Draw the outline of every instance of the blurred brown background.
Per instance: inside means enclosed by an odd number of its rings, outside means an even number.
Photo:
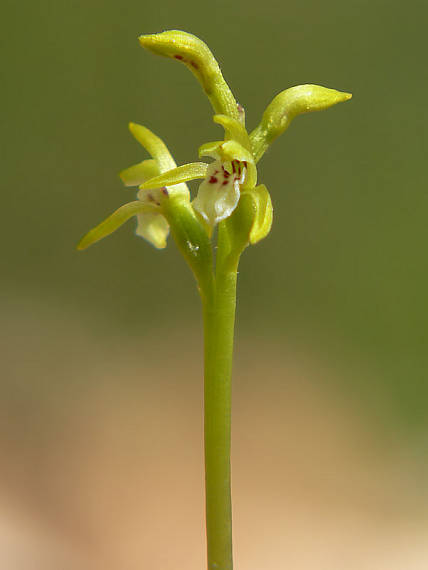
[[[126,130],[130,120],[145,124],[165,139],[179,164],[196,160],[198,145],[222,135],[195,78],[184,67],[141,50],[136,36],[173,28],[191,31],[209,43],[239,101],[246,108],[248,128],[255,127],[266,105],[281,89],[301,83],[316,83],[354,93],[354,100],[330,111],[298,118],[264,158],[259,171],[274,200],[275,222],[270,237],[246,253],[241,262],[234,385],[233,467],[236,567],[240,569],[421,570],[428,566],[427,527],[428,352],[427,345],[428,236],[426,70],[428,4],[424,1],[340,0],[216,2],[69,1],[3,2],[2,121],[1,144],[3,219],[0,227],[3,267],[1,283],[0,448],[0,567],[9,570],[199,569],[204,567],[202,432],[202,346],[199,304],[192,277],[172,244],[160,253],[133,235],[133,223],[82,254],[73,249],[80,236],[134,194],[122,187],[116,172],[144,158],[141,149]]]

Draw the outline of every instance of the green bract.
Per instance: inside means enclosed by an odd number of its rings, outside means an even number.
[[[224,128],[224,139],[206,143],[199,148],[199,156],[213,158],[212,163],[192,162],[178,167],[162,140],[145,127],[130,122],[130,131],[152,157],[121,171],[120,176],[126,186],[138,186],[137,200],[123,206],[87,234],[79,243],[78,248],[83,249],[113,232],[132,216],[137,218],[136,233],[158,248],[164,248],[170,229],[181,251],[193,251],[191,258],[198,257],[200,250],[209,247],[214,227],[221,222],[225,224],[224,235],[228,235],[230,251],[241,251],[249,244],[253,244],[264,238],[270,231],[273,214],[270,194],[263,184],[257,185],[257,163],[268,147],[289,125],[292,119],[299,114],[326,109],[336,103],[348,100],[352,95],[315,85],[303,85],[287,89],[275,97],[266,110],[259,125],[249,135],[245,126],[245,113],[232,94],[213,55],[204,42],[189,33],[174,30],[139,37],[140,44],[148,50],[184,63],[197,78],[215,110],[214,121]],[[186,181],[202,179],[196,196],[192,201]],[[246,227],[240,232],[238,227],[239,223]],[[186,230],[181,226],[187,220]]]

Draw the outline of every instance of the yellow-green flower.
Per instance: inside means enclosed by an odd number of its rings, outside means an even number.
[[[226,140],[203,144],[199,151],[199,156],[210,157],[215,160],[211,164],[201,163],[193,163],[175,168],[159,176],[145,181],[139,188],[143,190],[165,186],[171,187],[176,183],[200,178],[204,179],[199,188],[198,193],[192,204],[194,208],[211,228],[216,224],[230,216],[237,206],[241,195],[241,191],[254,189],[258,175],[250,148],[251,143],[245,128],[238,120],[222,115],[215,115],[214,121],[223,125],[226,132]]]
[[[170,229],[164,210],[166,201],[178,197],[189,202],[190,196],[186,183],[178,183],[171,187],[164,185],[151,187],[139,191],[137,195],[138,200],[124,205],[117,210],[110,216],[84,236],[78,245],[78,249],[84,249],[115,231],[129,219],[135,216],[137,220],[136,234],[142,237],[158,249],[164,248]],[[168,149],[161,139],[152,133],[149,129],[134,123],[130,123],[129,127],[132,134],[149,153],[152,157],[121,171],[120,176],[126,186],[137,186],[146,180],[155,177],[168,170],[175,168],[176,164]]]

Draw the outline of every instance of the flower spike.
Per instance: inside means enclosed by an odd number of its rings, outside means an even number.
[[[238,120],[242,118],[236,101],[222,74],[217,62],[206,44],[201,40],[192,34],[176,30],[171,30],[160,33],[140,36],[139,41],[141,46],[157,54],[172,58],[185,64],[197,78],[210,101],[216,113],[222,113]]]
[[[224,79],[214,56],[204,42],[189,33],[174,30],[139,37],[139,42],[145,49],[181,62],[196,76],[214,108],[214,122],[224,128],[223,140],[205,143],[199,149],[199,156],[213,159],[211,163],[194,162],[178,166],[163,141],[144,126],[130,123],[130,131],[151,157],[123,170],[120,176],[125,185],[138,187],[137,200],[124,205],[82,238],[77,249],[84,249],[110,234],[132,217],[137,217],[137,234],[159,249],[165,248],[169,233],[195,276],[203,307],[205,350],[204,416],[205,434],[205,483],[208,568],[229,569],[233,567],[232,556],[230,470],[230,412],[231,378],[238,267],[241,254],[251,244],[257,243],[268,235],[272,226],[273,210],[270,194],[263,184],[257,185],[258,175],[256,165],[270,144],[287,128],[294,117],[303,113],[321,110],[351,98],[350,94],[314,85],[302,85],[288,89],[276,96],[265,111],[258,127],[250,134],[246,131],[244,110],[236,101]],[[186,181],[202,178],[196,198],[192,201]],[[213,231],[218,223],[218,232]]]

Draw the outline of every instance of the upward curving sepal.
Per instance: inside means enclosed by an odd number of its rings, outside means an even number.
[[[256,162],[258,161],[272,142],[287,129],[293,118],[300,114],[323,110],[328,108],[338,103],[351,99],[351,94],[315,85],[308,84],[290,88],[278,94],[268,106],[263,115],[261,123],[258,126],[250,135],[253,152]]]
[[[177,30],[170,30],[161,33],[139,36],[141,46],[157,54],[172,58],[185,64],[197,78],[209,99],[216,113],[222,113],[240,120],[240,116],[236,100],[224,79],[216,60],[206,44],[201,40],[192,34]]]
[[[135,138],[157,162],[160,171],[163,172],[176,167],[176,164],[167,147],[163,141],[151,131],[147,128],[141,125],[131,122],[129,125],[129,129],[131,133]]]

